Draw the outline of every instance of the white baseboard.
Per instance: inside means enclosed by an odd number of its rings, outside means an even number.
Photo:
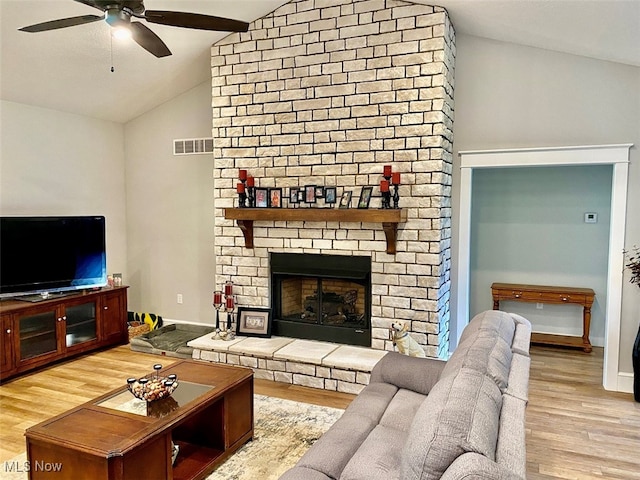
[[[216,326],[211,323],[198,322],[190,321],[175,319],[170,319],[163,317],[163,325],[180,324],[198,325],[199,326],[213,327]]]
[[[617,387],[617,391],[622,392],[629,393],[633,393],[634,373],[619,372],[618,375]]]

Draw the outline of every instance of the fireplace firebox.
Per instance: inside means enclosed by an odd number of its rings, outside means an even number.
[[[271,277],[271,304],[273,308],[273,325],[272,330],[275,335],[297,338],[319,340],[345,344],[367,346],[371,345],[371,324],[370,320],[371,300],[371,257],[307,254],[272,253],[270,257]]]

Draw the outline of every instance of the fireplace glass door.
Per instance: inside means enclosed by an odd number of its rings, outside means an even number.
[[[332,265],[335,256],[323,255],[312,255],[317,263],[317,269],[306,254],[303,264],[295,260],[295,255],[289,268],[282,265],[279,258],[274,265],[272,257],[272,280],[274,315],[274,334],[278,335],[319,340],[358,345],[370,346],[370,268],[350,268],[347,264],[355,258],[357,263],[370,265],[370,258],[363,262],[362,257],[338,257],[336,265]]]

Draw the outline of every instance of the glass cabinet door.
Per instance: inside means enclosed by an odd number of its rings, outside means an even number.
[[[20,341],[20,359],[23,360],[47,353],[56,352],[57,348],[56,331],[56,310],[21,317],[19,321]]]
[[[67,306],[65,310],[66,324],[66,346],[68,347],[89,341],[97,339],[96,318],[96,302],[87,303],[71,306]]]

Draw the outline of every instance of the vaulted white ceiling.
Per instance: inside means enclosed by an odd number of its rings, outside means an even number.
[[[21,27],[49,20],[96,13],[94,8],[70,0],[0,0],[0,34],[1,46],[0,93],[1,99],[124,123],[209,79],[210,45],[227,34],[148,24],[150,28],[159,35],[173,52],[172,56],[158,59],[131,41],[112,43],[109,26],[104,21],[42,33],[26,33],[17,31]],[[447,8],[457,33],[472,35],[632,65],[640,67],[640,0],[419,0],[414,3],[435,4]],[[278,0],[145,0],[145,7],[157,10],[175,10],[227,17],[250,22],[266,15],[288,1]]]

